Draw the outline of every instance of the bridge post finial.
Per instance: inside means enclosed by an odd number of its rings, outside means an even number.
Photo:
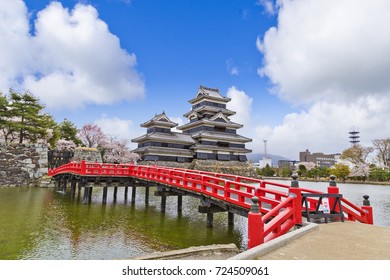
[[[364,194],[363,199],[364,197],[362,209],[363,210],[367,225],[368,224],[373,224],[373,210],[372,206],[370,206],[369,196]]]
[[[258,204],[259,198],[255,196],[252,199],[251,209],[248,214],[248,249],[252,248],[261,244],[264,243],[264,224],[262,219],[262,215],[259,210],[259,206]]]
[[[363,203],[364,206],[370,206],[369,196],[368,195],[364,195],[363,198],[364,198]]]
[[[291,184],[290,186],[293,188],[299,188],[299,183],[297,179],[298,179],[298,175],[299,174],[295,173],[291,175],[292,179]]]
[[[334,175],[330,175],[330,177],[329,186],[333,187],[337,187],[336,178],[336,176]]]
[[[252,200],[251,209],[250,211],[253,213],[258,213],[260,212],[258,202],[259,201],[258,197],[254,196],[251,200]]]

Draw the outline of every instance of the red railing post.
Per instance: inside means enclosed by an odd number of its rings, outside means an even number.
[[[298,176],[297,174],[293,174],[291,184],[289,189],[289,193],[294,195],[293,197],[294,203],[293,201],[294,209],[295,224],[299,225],[303,225],[302,218],[302,192],[300,188],[299,187]]]
[[[368,224],[374,225],[373,224],[373,210],[372,206],[370,206],[369,196],[364,194],[363,199],[364,197],[362,209],[365,214],[366,222]]]
[[[80,166],[80,173],[81,175],[85,175],[86,173],[86,164],[85,160],[82,160]]]
[[[260,214],[258,203],[259,200],[256,196],[252,198],[252,202],[251,209],[248,214],[248,249],[250,249],[263,243],[264,243],[264,224],[263,222],[261,212]]]
[[[335,182],[336,176],[334,175],[330,175],[330,179],[328,189],[328,193],[331,194],[339,194],[339,189],[337,186],[336,180]],[[329,203],[330,209],[333,209],[335,201],[336,201],[335,198],[333,198],[329,197]],[[340,212],[339,205],[336,205],[335,209],[335,212]]]

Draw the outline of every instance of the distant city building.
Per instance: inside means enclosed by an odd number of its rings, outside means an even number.
[[[289,167],[293,169],[294,169],[295,166],[297,162],[296,160],[279,160],[278,163],[278,167],[281,168],[285,167]]]
[[[221,95],[218,89],[214,89],[200,86],[195,97],[188,102],[193,106],[191,110],[183,115],[188,118],[189,122],[176,128],[182,132],[172,132],[170,129],[179,125],[169,120],[165,113],[158,115],[140,126],[148,128],[147,134],[131,140],[138,144],[138,148],[133,151],[139,153],[143,160],[159,160],[170,161],[189,162],[193,159],[203,159],[227,161],[247,161],[246,154],[252,151],[245,148],[245,143],[253,140],[237,134],[237,129],[243,128],[243,125],[231,121],[229,117],[237,113],[226,108],[226,105],[231,99]]]
[[[335,154],[329,154],[329,155],[321,153],[311,153],[307,148],[306,151],[302,152],[299,153],[299,158],[300,162],[312,162],[316,164],[316,166],[321,167],[329,167],[333,166],[336,162],[336,159]]]

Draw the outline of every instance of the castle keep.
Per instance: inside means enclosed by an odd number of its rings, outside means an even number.
[[[209,88],[200,86],[195,97],[188,102],[193,106],[191,110],[183,115],[189,122],[181,126],[169,119],[164,112],[162,114],[156,115],[150,120],[140,125],[147,128],[147,133],[132,140],[132,142],[138,143],[138,148],[133,151],[138,153],[144,161],[165,161],[190,162],[194,159],[204,159],[224,161],[247,161],[246,154],[252,151],[245,148],[245,143],[253,140],[237,134],[237,130],[243,127],[243,125],[231,121],[229,117],[233,116],[236,112],[227,109],[226,105],[231,99],[221,95],[218,89]],[[175,127],[183,133],[170,131]]]

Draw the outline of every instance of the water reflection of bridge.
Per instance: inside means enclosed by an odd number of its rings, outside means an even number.
[[[108,188],[114,188],[113,199],[116,201],[119,186],[124,188],[124,199],[128,199],[129,186],[131,190],[131,203],[135,203],[136,191],[139,187],[145,188],[145,203],[149,203],[150,187],[157,187],[154,195],[161,197],[161,212],[166,210],[167,197],[177,197],[178,212],[182,211],[183,196],[192,196],[200,199],[199,212],[207,214],[207,226],[213,226],[213,214],[219,212],[228,212],[228,224],[233,224],[235,214],[248,217],[248,247],[250,248],[275,238],[284,234],[293,228],[302,225],[302,214],[309,218],[330,218],[356,220],[365,223],[372,223],[372,211],[367,198],[365,204],[360,208],[341,196],[333,177],[326,193],[300,188],[295,176],[290,186],[272,182],[234,175],[167,167],[118,164],[107,164],[87,163],[83,161],[69,163],[54,169],[49,169],[49,175],[55,178],[59,190],[66,192],[69,185],[71,196],[75,196],[76,192],[83,193],[83,200],[90,203],[94,186],[103,188],[102,204],[107,202]]]

